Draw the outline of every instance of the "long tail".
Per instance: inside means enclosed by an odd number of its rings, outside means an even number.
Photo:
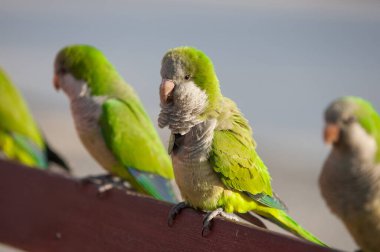
[[[67,172],[70,173],[72,172],[71,168],[70,168],[62,157],[51,148],[47,142],[46,143],[46,154],[47,160],[49,163],[53,163],[57,164],[61,168]]]
[[[322,246],[328,246],[325,244],[312,234],[303,228],[284,211],[283,210],[275,209],[274,210],[273,208],[268,211],[257,213],[260,215],[275,224],[281,227],[299,237]]]

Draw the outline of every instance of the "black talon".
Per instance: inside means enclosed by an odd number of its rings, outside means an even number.
[[[202,235],[204,237],[210,233],[212,225],[212,221],[216,216],[221,214],[223,211],[222,207],[217,209],[211,212],[207,213],[203,220]]]
[[[208,222],[208,223],[207,225],[203,225],[202,232],[202,237],[205,237],[210,233],[212,225],[212,222]]]
[[[171,227],[173,226],[174,222],[174,220],[179,213],[180,213],[182,209],[189,207],[185,202],[181,202],[174,206],[173,206],[169,212],[168,221],[168,226]]]
[[[90,183],[97,184],[95,185],[103,184],[107,181],[109,181],[112,177],[112,175],[108,174],[104,174],[106,175],[93,175],[87,176],[81,179],[80,178],[80,183],[84,185],[86,185]]]

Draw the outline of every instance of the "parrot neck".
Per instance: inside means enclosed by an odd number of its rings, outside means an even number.
[[[219,110],[222,102],[223,104],[224,98],[220,90],[219,84],[218,83],[212,86],[216,87],[212,90],[212,93],[208,95],[208,105],[207,107],[201,115],[203,118],[214,117],[216,116],[215,112]]]
[[[191,128],[189,132],[184,135],[176,134],[175,137],[172,152],[173,155],[178,157],[184,162],[188,162],[193,163],[196,159],[200,162],[207,161],[208,157],[209,150],[210,150],[214,134],[214,130],[217,124],[217,119],[210,119],[198,124]]]
[[[374,138],[365,131],[360,125],[356,123],[351,126],[347,131],[342,142],[335,147],[339,150],[344,151],[350,153],[350,156],[354,157],[362,162],[375,163],[376,161],[376,155],[378,148],[377,144]]]
[[[66,94],[71,101],[75,100],[82,97],[89,96],[90,96],[90,89],[89,89],[87,84],[85,81],[77,80],[73,75],[69,74],[64,74],[61,78],[60,84],[62,89]]]

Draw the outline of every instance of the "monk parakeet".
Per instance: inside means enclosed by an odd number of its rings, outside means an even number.
[[[325,117],[326,125],[324,133],[324,138],[325,142],[332,145],[332,149],[322,169],[319,180],[321,192],[330,210],[340,218],[346,226],[353,238],[363,251],[380,251],[380,118],[378,114],[369,102],[363,99],[356,97],[343,97],[332,102],[325,112]]]
[[[50,148],[46,141],[43,137],[41,132],[31,114],[23,98],[3,69],[0,68],[0,159],[6,159],[13,160],[26,165],[44,169],[48,168],[48,164],[52,162],[57,164],[69,173],[70,170],[64,160]]]
[[[252,137],[252,131],[248,123],[233,101],[223,96],[220,90],[219,83],[211,60],[201,51],[191,47],[180,47],[169,50],[163,57],[161,71],[162,82],[160,86],[161,110],[159,117],[159,127],[168,126],[172,133],[171,142],[171,153],[176,181],[185,201],[171,210],[169,217],[169,224],[181,208],[188,206],[211,212],[205,217],[203,231],[209,228],[210,220],[217,215],[228,216],[224,213],[246,213],[251,211],[266,218],[298,236],[318,244],[324,244],[299,225],[286,213],[284,205],[275,197],[271,187],[271,179],[266,167],[255,150],[256,144]]]
[[[72,114],[78,135],[86,149],[99,164],[111,174],[128,181],[136,190],[150,195],[158,199],[173,202],[178,202],[178,198],[171,161],[153,125],[134,90],[123,79],[101,51],[91,46],[85,45],[73,45],[64,48],[56,55],[54,73],[54,85],[57,90],[62,89],[69,98]]]

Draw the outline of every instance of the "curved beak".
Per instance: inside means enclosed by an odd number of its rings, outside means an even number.
[[[339,139],[340,135],[340,129],[338,125],[333,123],[327,123],[324,130],[324,142],[327,144],[332,144],[336,143]]]
[[[166,79],[162,79],[162,81],[160,87],[160,98],[161,104],[165,104],[169,102],[170,98],[175,86],[174,82],[171,80]]]
[[[54,86],[57,91],[60,89],[59,78],[57,74],[54,74],[53,81]]]

